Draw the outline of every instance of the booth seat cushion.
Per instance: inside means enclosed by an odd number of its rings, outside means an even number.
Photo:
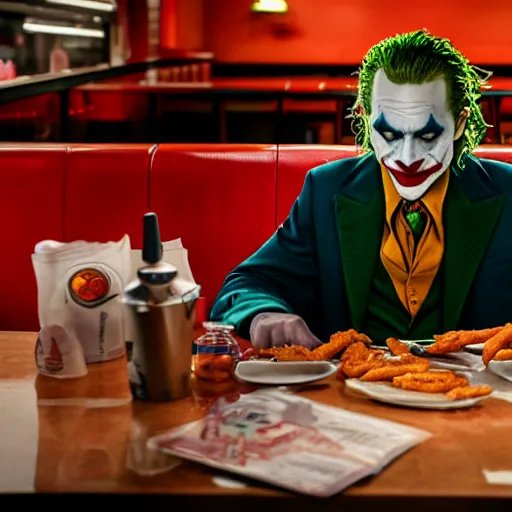
[[[487,159],[497,160],[508,163],[512,163],[512,147],[508,146],[500,145],[486,145],[476,149],[474,153],[478,158]]]
[[[211,145],[160,145],[154,156],[150,180],[150,209],[158,215],[163,241],[181,237],[184,246],[188,251],[191,268],[196,280],[201,286],[209,309],[229,271],[252,253],[271,236],[275,229],[276,147],[264,145]]]
[[[64,242],[80,240],[106,242],[120,240],[126,233],[130,236],[132,248],[141,248],[142,244],[143,215],[149,210],[149,171],[155,147],[148,145],[103,145],[95,147],[78,145],[69,147],[66,168]]]
[[[258,248],[285,218],[302,187],[305,175],[309,169],[330,161],[356,155],[356,148],[347,146],[280,146],[278,152],[275,146],[249,145],[163,145],[158,148],[147,145],[126,145],[76,146],[37,144],[0,144],[0,214],[2,218],[0,281],[2,292],[0,299],[0,330],[38,330],[37,289],[30,257],[36,243],[44,239],[71,241],[79,239],[99,241],[119,240],[126,232],[130,235],[133,248],[140,248],[142,243],[142,216],[148,211],[154,211],[159,215],[162,238],[168,240],[180,237],[188,250],[192,270],[210,306],[229,271]],[[477,156],[512,163],[512,148],[501,146],[487,146],[477,150]]]
[[[0,240],[1,263],[0,268],[0,330],[21,330],[30,331],[38,329],[37,301],[37,289],[31,259],[35,244],[44,239],[62,240],[64,233],[64,194],[66,151],[66,146],[28,145],[17,144],[13,146],[2,144],[0,148],[0,214],[2,221]]]

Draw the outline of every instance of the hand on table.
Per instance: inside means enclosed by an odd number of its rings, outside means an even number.
[[[259,350],[277,346],[290,345],[301,345],[311,350],[323,344],[310,330],[302,318],[296,315],[280,313],[261,313],[252,320],[250,328],[250,339],[254,347]]]

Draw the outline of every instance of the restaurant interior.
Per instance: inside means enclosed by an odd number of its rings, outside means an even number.
[[[512,363],[508,359],[485,361],[487,347],[506,330],[510,339],[497,350],[512,352],[512,329],[506,326],[477,337],[497,324],[472,326],[473,339],[437,353],[436,365],[420,341],[387,346],[392,356],[423,368],[418,359],[477,387],[493,387],[492,396],[469,398],[464,406],[448,400],[384,399],[361,387],[343,367],[343,351],[358,343],[380,362],[384,351],[356,332],[349,343],[333,335],[325,346],[339,346],[327,356],[282,356],[272,351],[270,366],[290,368],[273,379],[242,371],[259,354],[245,330],[208,322],[229,273],[290,224],[307,222],[296,211],[312,169],[364,154],[355,137],[353,112],[362,60],[370,48],[389,36],[423,29],[451,41],[483,76],[478,103],[488,127],[473,156],[512,165],[512,3],[507,0],[437,0],[394,4],[371,0],[0,0],[0,213],[2,217],[0,293],[0,493],[20,499],[30,497],[102,499],[107,495],[149,500],[140,505],[226,507],[230,510],[291,507],[295,510],[411,510],[505,510],[512,496]],[[126,286],[133,276],[145,284],[142,263],[151,266],[147,290],[163,275],[191,286],[172,315],[160,317]],[[471,298],[474,259],[481,257],[477,243],[459,246],[456,272]],[[93,305],[74,288],[89,280],[109,287]],[[222,358],[234,353],[227,383],[200,356]],[[64,348],[57,341],[73,322],[88,341]],[[128,340],[126,308],[133,312],[140,339],[149,337],[151,349]],[[106,279],[104,268],[127,253],[126,275]],[[214,452],[232,432],[238,428],[229,463]],[[118,321],[121,344],[110,351],[105,322]],[[486,265],[499,268],[505,289],[511,276],[492,250]],[[58,261],[52,250],[66,261],[66,286],[56,280]],[[263,408],[268,401],[285,418],[275,425]],[[191,432],[201,420],[207,424],[193,447]],[[474,217],[469,226],[449,228],[478,232],[479,222]],[[351,259],[358,260],[368,244],[361,238],[361,251],[351,249]],[[90,347],[99,324],[99,355]],[[294,363],[304,380],[290,378]],[[185,364],[186,385],[176,379]],[[461,297],[454,292],[444,300],[456,303]],[[496,290],[501,302],[512,299]]]

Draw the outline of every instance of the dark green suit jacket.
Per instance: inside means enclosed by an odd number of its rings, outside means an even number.
[[[302,192],[294,204],[288,218],[262,247],[228,275],[213,307],[211,319],[234,325],[239,334],[247,336],[250,322],[256,314],[268,311],[291,313],[301,316],[320,339],[327,340],[332,333],[350,328],[360,329],[364,321],[372,279],[379,256],[385,218],[385,203],[380,166],[372,152],[361,157],[345,159],[326,164],[312,170],[307,174]],[[500,325],[512,320],[512,166],[499,162],[468,157],[464,171],[452,171],[443,212],[446,240],[441,305],[443,330],[483,328]]]

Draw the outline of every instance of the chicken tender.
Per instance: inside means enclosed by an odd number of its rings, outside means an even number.
[[[359,333],[353,329],[350,330],[336,333],[331,336],[329,342],[313,350],[313,353],[318,360],[328,360],[354,343],[359,342],[370,344],[371,340],[365,335]]]
[[[385,361],[384,364],[376,368],[371,369],[359,379],[363,381],[391,381],[396,377],[406,374],[413,374],[427,371],[430,365],[429,361],[419,358],[415,358],[417,359],[410,362],[406,361]]]
[[[393,386],[406,390],[430,393],[445,393],[454,389],[464,387],[469,385],[468,381],[465,377],[461,377],[450,371],[429,371],[425,372],[411,373],[398,376],[393,379]]]
[[[493,388],[487,385],[477,385],[479,386],[474,386],[458,387],[451,390],[447,393],[447,397],[453,400],[459,400],[479,397],[486,396],[492,394]]]
[[[512,359],[512,349],[508,348],[506,349],[502,349],[497,352],[493,359],[495,361],[507,361]]]
[[[274,348],[260,350],[258,354],[261,358],[275,358],[279,361],[313,361],[318,360],[310,350],[302,346],[297,345],[291,346],[286,345],[282,347],[272,347]]]
[[[345,349],[352,344],[358,342],[370,345],[371,341],[366,335],[359,333],[353,329],[350,330],[333,334],[330,338],[330,341],[318,347],[312,351],[304,347],[297,345],[280,347],[276,347],[260,350],[258,356],[264,358],[275,358],[279,361],[326,361],[333,358],[337,354]]]
[[[504,327],[496,327],[482,330],[462,331],[451,331],[441,335],[434,335],[435,343],[427,347],[426,346],[426,351],[431,354],[437,355],[456,352],[468,345],[483,343],[500,332]]]
[[[379,350],[373,350],[368,348],[364,342],[359,341],[350,345],[345,351],[342,356],[340,366],[338,370],[338,374],[341,381],[341,376],[351,378],[359,378],[368,371],[383,364],[383,359],[386,352]]]
[[[392,355],[397,356],[399,356],[410,353],[409,347],[404,343],[395,338],[389,338],[385,341]]]
[[[512,341],[512,324],[509,323],[500,331],[492,337],[485,342],[484,347],[482,354],[482,359],[486,367],[492,359],[496,356],[499,351],[511,345]]]

